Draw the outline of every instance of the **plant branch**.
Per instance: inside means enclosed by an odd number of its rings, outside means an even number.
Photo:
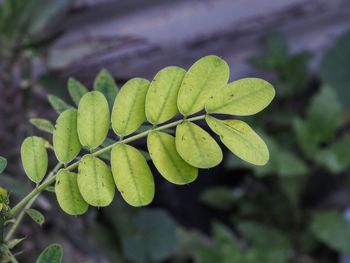
[[[183,119],[176,121],[157,127],[151,129],[135,135],[124,139],[114,143],[90,154],[94,156],[98,156],[106,152],[111,150],[116,144],[125,143],[129,143],[137,140],[147,136],[150,132],[155,131],[159,131],[168,129],[176,126],[184,121]],[[51,177],[49,175],[44,182],[37,187],[31,192],[14,207],[10,210],[8,214],[8,218],[12,218],[23,206],[25,206],[42,191],[52,184],[55,180],[55,174],[62,165],[62,163],[59,168],[53,173]],[[78,160],[64,169],[71,171],[77,168],[79,164],[80,160]],[[186,119],[188,121],[195,121],[204,119],[207,115],[205,114],[197,116]]]
[[[52,183],[47,183],[52,180],[57,172],[62,166],[63,165],[62,163],[58,163],[54,168],[48,175],[44,182],[39,186],[37,187],[23,199],[13,208],[9,211],[8,216],[7,214],[8,219],[13,217],[23,206],[25,206],[23,210],[20,213],[15,222],[8,232],[5,238],[5,242],[6,241],[10,240],[13,235],[18,227],[18,226],[22,220],[25,214],[25,210],[30,208],[31,206],[35,201],[39,195],[39,193]]]

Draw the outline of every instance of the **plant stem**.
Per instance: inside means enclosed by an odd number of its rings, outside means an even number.
[[[184,121],[183,119],[176,121],[157,127],[151,129],[135,135],[122,140],[116,142],[90,154],[94,156],[98,156],[101,154],[111,150],[116,144],[125,143],[129,143],[137,140],[147,136],[150,132],[155,131],[159,131],[168,129],[176,126]],[[62,167],[62,163],[60,165],[52,174],[52,176],[48,176],[46,180],[31,192],[14,207],[10,210],[8,214],[8,218],[12,218],[21,208],[30,202],[34,198],[42,191],[52,184],[55,180],[55,174],[58,170],[58,169]],[[206,113],[202,115],[193,117],[186,119],[186,121],[195,121],[204,119],[206,117]],[[79,164],[80,160],[78,160],[64,169],[71,171],[77,168]]]
[[[48,175],[44,182],[39,186],[37,187],[23,199],[13,208],[9,211],[8,218],[12,218],[23,206],[25,206],[21,212],[20,213],[15,222],[8,232],[5,238],[5,242],[11,239],[18,227],[20,223],[23,219],[25,214],[25,210],[30,208],[35,201],[39,195],[39,193],[52,183],[47,183],[52,180],[57,172],[62,166],[63,165],[62,163],[58,163],[54,168]]]
[[[28,202],[18,216],[16,220],[12,226],[7,233],[5,238],[5,242],[9,241],[13,236],[15,233],[19,225],[23,219],[25,215],[25,211],[30,208],[35,201],[39,195],[38,193],[37,195]]]

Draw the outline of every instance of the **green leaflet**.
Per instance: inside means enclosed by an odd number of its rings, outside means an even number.
[[[75,158],[79,153],[82,147],[80,143],[77,131],[77,111],[74,109],[68,109],[59,115],[58,120],[57,118],[55,129],[53,135],[53,141],[54,151],[58,160],[63,163],[68,163],[75,159]]]
[[[107,135],[109,129],[110,121],[110,116],[109,107],[106,99],[103,94],[97,91],[86,93],[80,101],[78,109],[77,127],[80,143],[90,149],[94,149],[101,145],[105,139]]]
[[[20,238],[12,239],[7,242],[7,246],[9,249],[13,249],[19,244],[26,239],[25,236],[24,238]]]
[[[113,78],[109,72],[105,69],[102,69],[98,74],[95,79],[94,84],[94,90],[99,91],[106,97],[109,107],[110,110],[112,110],[113,104],[118,91],[118,88]]]
[[[73,78],[69,78],[68,81],[68,91],[74,103],[78,106],[81,98],[85,95],[88,91],[84,85],[77,80]]]
[[[43,179],[46,173],[48,164],[48,157],[47,152],[45,148],[45,144],[43,139],[35,136],[31,136],[26,138],[23,142],[21,148],[21,154],[22,164],[26,174],[33,182],[38,183]]]
[[[34,209],[26,209],[25,212],[31,217],[33,221],[40,225],[41,225],[45,222],[45,218],[42,213]]]
[[[89,204],[93,206],[100,207],[108,206],[112,202],[115,192],[115,187],[110,169],[103,161],[98,158],[91,155],[85,155],[79,163],[78,170],[78,174],[77,181],[80,193],[85,201]]]
[[[125,83],[125,84],[122,88],[118,94],[114,103],[112,114],[112,125],[113,129],[117,134],[121,136],[125,136],[130,134],[137,130],[146,119],[145,114],[145,99],[150,82],[148,80],[140,78],[134,78]]]
[[[267,147],[264,141],[252,130],[250,126],[244,122],[239,120],[225,120],[223,121],[207,115],[206,120],[209,126],[215,133],[219,135],[221,140],[226,147],[236,155],[240,158],[250,163],[257,165],[263,165],[267,163],[269,159],[269,152]]]
[[[176,148],[179,154],[186,162],[195,167],[202,168],[208,168],[213,167],[217,165],[222,161],[223,157],[222,151],[216,141],[204,130],[197,125],[187,121],[185,121],[178,125],[176,129],[176,136],[175,138]]]
[[[224,87],[217,93],[211,96],[206,103],[205,108],[207,113],[218,113],[235,115],[242,116],[252,115],[259,112],[269,105],[275,95],[275,91],[272,85],[266,81],[261,79],[255,78],[245,78],[233,82],[229,84]]]
[[[7,165],[7,159],[1,156],[0,157],[0,174],[4,171]]]
[[[49,120],[40,118],[33,118],[29,120],[31,124],[35,126],[38,129],[45,132],[52,134],[54,130],[54,126],[53,125]]]
[[[58,244],[52,244],[45,248],[45,249],[40,255],[36,262],[37,263],[60,263],[62,259],[62,255],[63,251],[62,246]]]
[[[229,78],[229,67],[225,61],[218,57],[213,55],[210,55],[202,58],[193,64],[186,74],[179,90],[177,105],[180,112],[185,116],[187,116],[197,112],[203,109],[205,104],[209,97],[216,93],[221,88],[226,85]]]
[[[113,177],[119,191],[127,203],[133,206],[144,206],[149,204],[153,200],[155,189],[155,187],[152,173],[144,157],[138,150],[131,146],[124,144],[118,144],[113,147],[111,155],[111,162]]]
[[[179,67],[169,66],[159,71],[152,81],[150,85],[146,96],[145,109],[146,116],[148,121],[153,124],[159,124],[167,121],[173,117],[178,113],[177,104],[177,98],[179,89],[186,72],[185,70]]]
[[[149,153],[154,164],[162,176],[170,182],[176,184],[181,185],[190,183],[194,181],[197,177],[198,173],[198,169],[190,165],[183,160],[178,153],[176,149],[175,142],[175,138],[167,133],[159,132],[156,131],[149,134],[147,140],[147,144]]]
[[[77,174],[61,169],[58,173],[56,177],[55,190],[57,200],[62,210],[68,214],[73,215],[80,215],[85,213],[88,209],[88,205],[81,195],[78,187],[77,178]]]
[[[57,113],[60,113],[70,108],[72,108],[73,107],[67,104],[67,103],[58,97],[54,95],[48,95],[48,100],[51,105],[53,108]]]

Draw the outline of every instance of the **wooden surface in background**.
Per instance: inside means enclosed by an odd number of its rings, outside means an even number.
[[[161,68],[168,65],[177,65],[187,68],[199,57],[209,54],[218,54],[227,60],[231,66],[232,79],[257,73],[245,62],[247,58],[261,51],[263,37],[271,31],[280,31],[287,39],[292,51],[304,50],[311,52],[313,56],[311,67],[315,68],[322,52],[343,32],[350,27],[350,0],[263,0],[183,0],[178,1],[158,0],[154,1],[138,0],[122,1],[100,0],[77,0],[74,9],[61,25],[64,33],[50,48],[44,62],[52,70],[59,71],[65,76],[74,75],[89,83],[100,68],[104,67],[110,70],[115,78],[122,81],[135,76],[151,78]]]

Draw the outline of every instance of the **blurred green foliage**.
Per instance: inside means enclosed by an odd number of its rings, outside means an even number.
[[[269,114],[269,119],[255,119],[264,129],[268,128],[268,135],[263,136],[270,150],[270,162],[264,167],[251,167],[231,155],[226,160],[226,167],[236,173],[245,171],[246,175],[240,184],[233,188],[218,186],[210,188],[201,194],[201,200],[206,204],[216,209],[230,213],[230,228],[220,225],[220,229],[225,235],[218,235],[217,224],[213,230],[213,245],[202,247],[197,254],[198,262],[238,262],[307,262],[307,258],[320,262],[335,262],[331,251],[342,253],[350,252],[349,225],[340,210],[334,210],[340,204],[334,203],[328,204],[332,210],[316,210],[341,187],[349,189],[348,173],[350,165],[350,139],[348,130],[349,116],[344,105],[350,101],[346,99],[346,92],[339,87],[346,84],[346,78],[350,73],[350,67],[345,67],[344,62],[349,60],[350,45],[345,45],[347,34],[326,54],[321,64],[321,77],[324,81],[316,86],[307,67],[309,55],[305,54],[289,54],[286,42],[281,35],[274,33],[268,38],[265,55],[248,60],[260,69],[274,72],[276,77],[275,84],[279,100],[273,104]],[[311,185],[319,185],[319,176],[331,181],[337,176],[337,188],[330,190],[316,189]],[[307,206],[310,195],[317,199]],[[336,70],[343,71],[335,76],[342,76],[342,80],[334,76]],[[333,82],[325,76],[331,76],[339,82]],[[339,66],[336,61],[337,57],[342,56]],[[329,249],[320,253],[320,247]],[[337,51],[337,55],[329,55]]]
[[[349,59],[350,55],[350,32],[347,32],[340,38],[336,42],[333,47],[328,50],[324,56],[320,64],[320,77],[323,82],[332,86],[339,96],[339,99],[343,102],[345,106],[350,107],[350,73],[349,75],[350,61]]]

